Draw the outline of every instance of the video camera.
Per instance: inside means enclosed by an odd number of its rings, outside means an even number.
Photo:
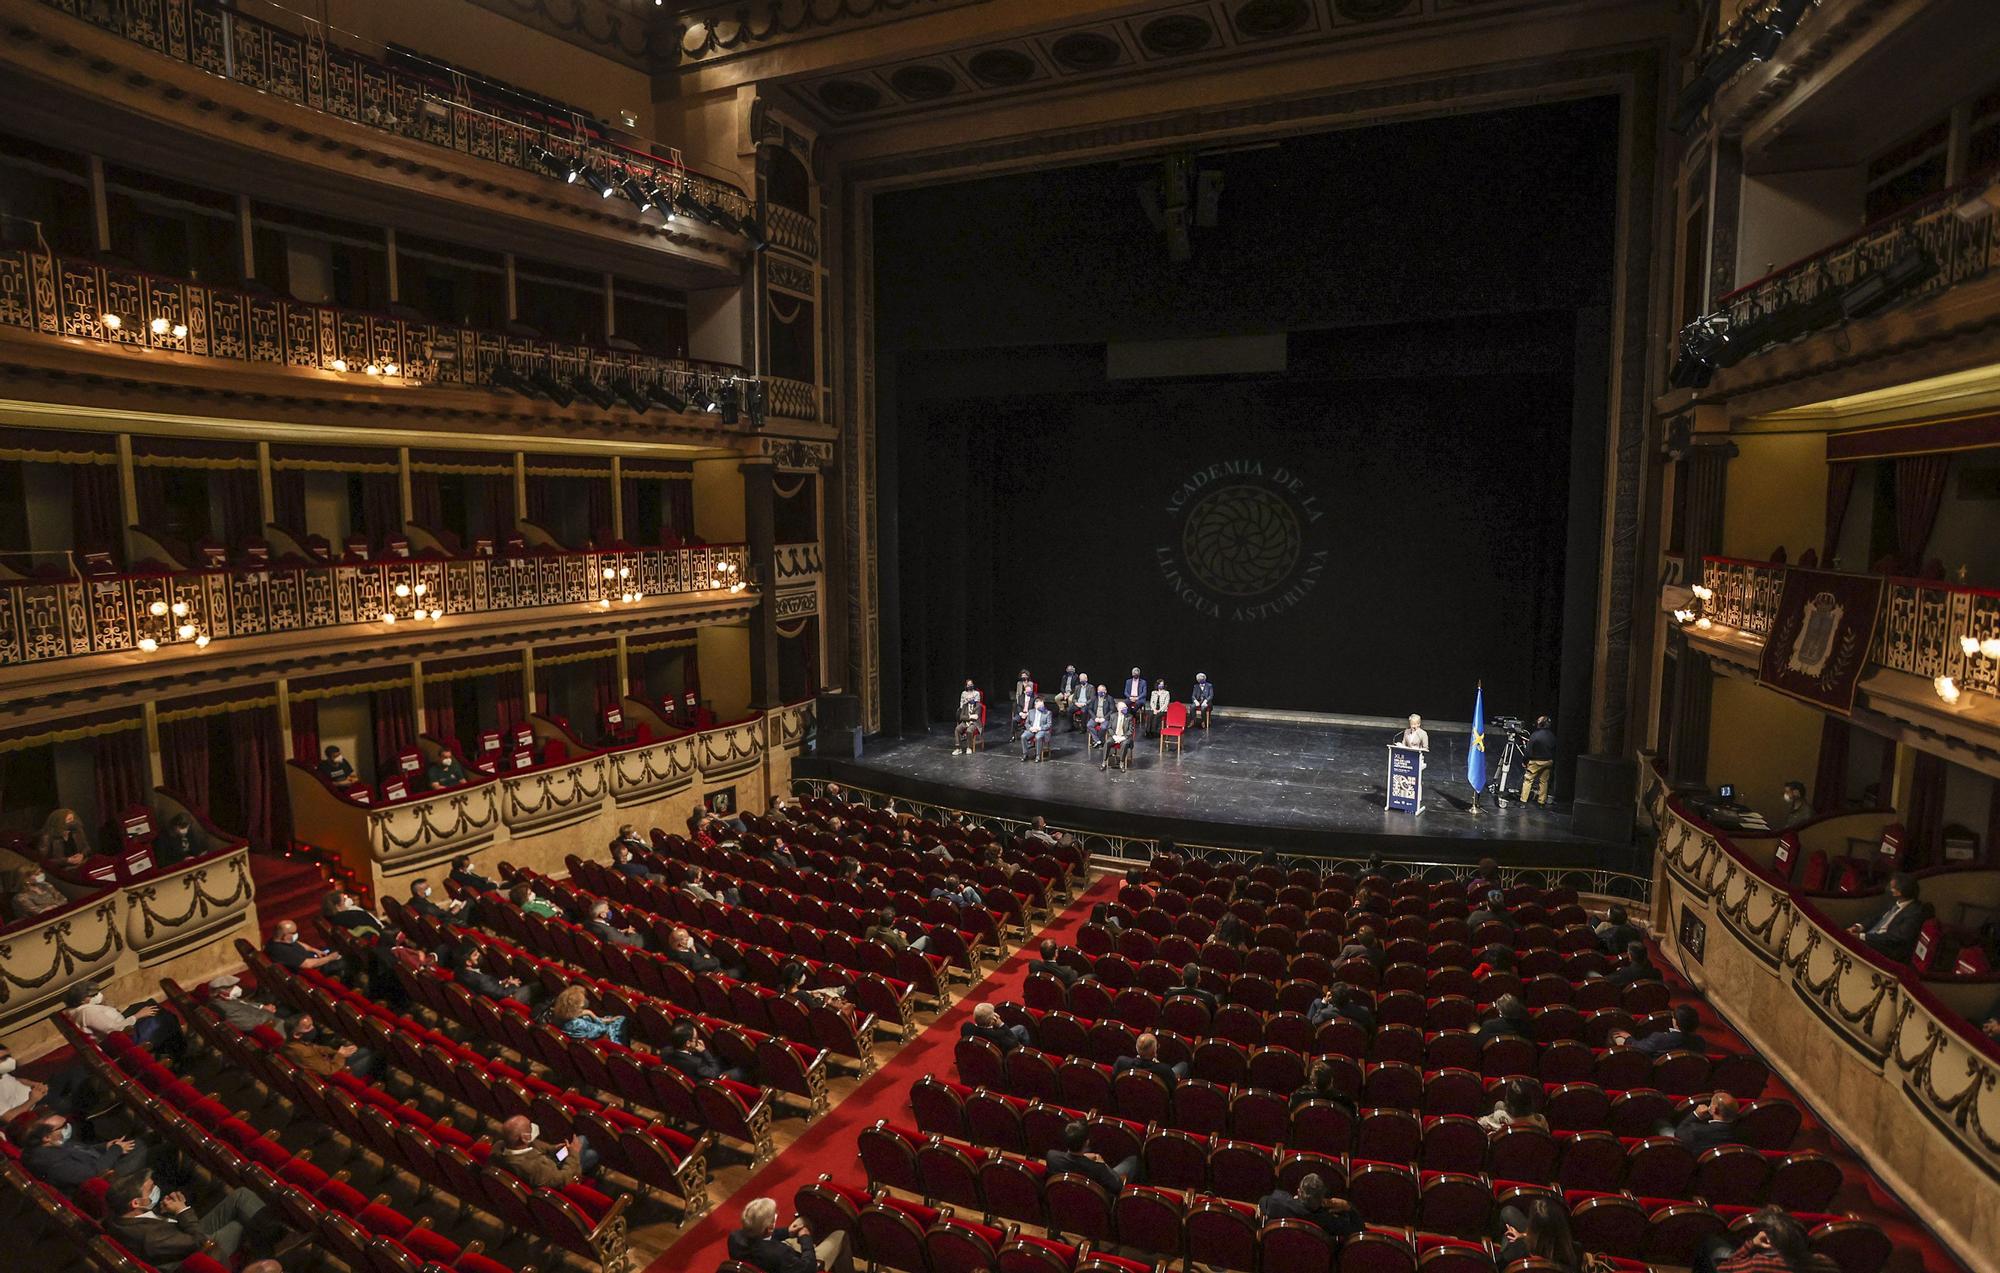
[[[1520,716],[1496,716],[1489,719],[1488,732],[1498,734],[1524,746],[1530,731]]]

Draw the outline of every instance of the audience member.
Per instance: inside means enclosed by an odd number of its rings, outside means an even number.
[[[227,1024],[241,1031],[247,1032],[262,1027],[281,1028],[281,1014],[274,1005],[266,1001],[268,992],[255,999],[248,996],[240,980],[232,975],[225,974],[212,978],[207,984],[209,1002]]]
[[[1064,1126],[1062,1145],[1048,1150],[1045,1160],[1049,1176],[1068,1172],[1081,1174],[1096,1183],[1114,1197],[1123,1189],[1124,1185],[1137,1177],[1140,1163],[1136,1156],[1126,1158],[1116,1164],[1108,1164],[1101,1155],[1088,1149],[1088,1126],[1083,1120],[1072,1120]]]
[[[727,1250],[729,1258],[768,1273],[853,1273],[854,1266],[847,1231],[837,1230],[816,1242],[803,1218],[795,1218],[781,1235],[777,1230],[778,1205],[769,1197],[760,1197],[747,1202],[742,1209],[740,1227],[727,1234]]]
[[[1184,1061],[1169,1064],[1158,1058],[1159,1040],[1155,1034],[1149,1032],[1138,1035],[1135,1042],[1136,1055],[1118,1057],[1113,1066],[1114,1074],[1129,1069],[1145,1070],[1158,1076],[1166,1086],[1169,1092],[1173,1091],[1179,1079],[1188,1077],[1189,1063]]]
[[[1526,1213],[1511,1205],[1502,1207],[1498,1217],[1502,1245],[1494,1260],[1496,1267],[1504,1268],[1516,1260],[1529,1257],[1545,1261],[1561,1273],[1581,1273],[1584,1259],[1571,1234],[1568,1212],[1561,1203],[1547,1198],[1538,1198],[1529,1205]]]
[[[420,878],[412,882],[409,908],[419,914],[443,923],[455,923],[462,919],[469,920],[474,903],[466,899],[448,897],[440,901],[437,897],[434,888],[428,880]]]
[[[361,906],[353,894],[336,888],[322,898],[321,911],[323,920],[330,925],[346,929],[360,936],[380,935],[388,926],[384,921]]]
[[[1029,973],[1043,973],[1055,978],[1066,987],[1074,985],[1082,975],[1080,971],[1058,960],[1058,944],[1051,939],[1042,939],[1039,948],[1039,957],[1029,963]]]
[[[346,980],[348,971],[344,957],[336,953],[310,945],[301,939],[295,921],[282,919],[275,927],[271,941],[267,944],[266,953],[276,964],[296,970],[317,970],[330,977]]]
[[[22,1148],[21,1163],[35,1177],[73,1195],[89,1180],[145,1169],[148,1161],[148,1149],[128,1137],[93,1143],[75,1136],[75,1127],[66,1116],[51,1112],[34,1120],[16,1134],[16,1143]]]
[[[710,948],[697,941],[686,927],[675,927],[670,932],[666,953],[670,959],[694,973],[718,973],[740,979],[743,971],[740,967],[724,963]]]
[[[990,1003],[980,1003],[975,1008],[971,1018],[961,1026],[961,1036],[984,1038],[991,1042],[1004,1054],[1012,1051],[1015,1047],[1030,1045],[1033,1041],[1032,1033],[1025,1024],[1010,1024],[1000,1019],[996,1008]]]
[[[50,813],[36,839],[36,853],[44,863],[74,867],[82,864],[85,859],[92,855],[92,849],[79,818],[74,811],[66,808],[57,808]]]
[[[1657,1135],[1672,1135],[1698,1154],[1716,1146],[1737,1142],[1736,1125],[1739,1109],[1736,1098],[1728,1092],[1715,1092],[1707,1101],[1699,1103],[1677,1124],[1662,1122],[1657,1129]]]
[[[1181,969],[1181,984],[1170,991],[1168,996],[1191,999],[1202,1003],[1211,1015],[1220,1007],[1220,998],[1215,992],[1200,985],[1201,969],[1198,963],[1188,963]]]
[[[427,790],[436,791],[446,790],[464,784],[468,781],[468,774],[452,749],[448,747],[441,747],[436,757],[428,763],[424,771],[424,784]]]
[[[449,879],[461,887],[481,893],[496,893],[500,891],[499,884],[474,870],[471,855],[460,854],[452,859]]]
[[[102,991],[92,983],[85,983],[71,988],[65,995],[67,1014],[73,1023],[99,1042],[122,1030],[165,1062],[177,1067],[185,1053],[186,1042],[179,1019],[155,1003],[143,1000],[122,1012],[106,1005]]]
[[[1889,877],[1887,898],[1881,908],[1871,920],[1851,926],[1850,931],[1860,936],[1863,941],[1889,959],[1905,963],[1912,957],[1919,932],[1930,915],[1930,908],[1919,900],[1919,883],[1912,873],[1898,872]]]
[[[1481,961],[1473,970],[1472,976],[1476,981],[1493,974],[1508,974],[1515,971],[1514,953],[1510,946],[1496,943],[1488,946],[1481,953]]]
[[[363,1080],[371,1079],[381,1071],[384,1060],[372,1050],[359,1047],[321,1030],[309,1015],[301,1014],[292,1024],[283,1054],[300,1067],[322,1077],[329,1077],[344,1070]]]
[[[984,905],[984,897],[972,883],[962,880],[957,874],[949,874],[943,883],[933,887],[929,895],[931,900],[946,900],[962,907],[980,907]]]
[[[496,976],[485,969],[483,948],[477,944],[467,944],[460,953],[456,979],[471,993],[493,1000],[510,1000],[531,1006],[535,997],[535,987],[523,983],[520,978],[511,976]]]
[[[628,1019],[623,1016],[601,1016],[587,1008],[587,994],[581,985],[572,985],[559,992],[551,1002],[550,1019],[563,1033],[580,1040],[607,1039],[622,1046],[627,1041]]]
[[[1775,1205],[1768,1205],[1731,1228],[1730,1236],[1712,1235],[1703,1244],[1692,1265],[1693,1273],[1837,1273],[1839,1265],[1829,1256],[1813,1251],[1806,1227]]]
[[[1362,1231],[1364,1224],[1358,1212],[1344,1199],[1330,1198],[1324,1180],[1317,1173],[1308,1173],[1299,1178],[1296,1194],[1289,1194],[1280,1189],[1264,1197],[1258,1205],[1259,1216],[1266,1223],[1282,1220],[1299,1220],[1316,1226],[1335,1242],[1340,1242]]]
[[[1530,1127],[1545,1131],[1549,1130],[1546,1118],[1538,1111],[1543,1089],[1539,1083],[1527,1078],[1518,1076],[1507,1081],[1492,1112],[1477,1120],[1490,1134],[1497,1134],[1509,1127]]]
[[[206,1213],[198,1213],[179,1191],[163,1194],[151,1172],[139,1172],[115,1180],[106,1198],[108,1233],[133,1254],[153,1265],[172,1268],[212,1242],[211,1254],[228,1266],[240,1249],[249,1248],[281,1256],[302,1241],[304,1235],[286,1231],[276,1209],[267,1209],[261,1199],[248,1188],[234,1188]]]
[[[877,916],[877,923],[864,931],[864,939],[871,941],[879,941],[896,951],[909,950],[919,952],[927,952],[929,945],[929,935],[921,935],[913,941],[907,938],[896,926],[897,913],[892,906],[883,906]]]
[[[683,1018],[674,1022],[669,1031],[668,1046],[660,1055],[666,1062],[690,1078],[699,1081],[726,1079],[739,1082],[749,1082],[749,1072],[741,1066],[728,1066],[711,1048],[693,1021]]]
[[[1338,960],[1357,958],[1363,959],[1379,969],[1383,961],[1383,952],[1376,929],[1370,925],[1363,925],[1354,934],[1352,940],[1340,950]]]
[[[1354,1101],[1338,1087],[1338,1073],[1332,1065],[1322,1061],[1314,1064],[1306,1083],[1293,1091],[1288,1098],[1288,1109],[1295,1110],[1309,1101],[1320,1100],[1329,1101],[1345,1109],[1351,1114],[1355,1111]]]
[[[591,902],[584,928],[598,939],[622,948],[645,950],[649,946],[644,936],[628,926],[619,924],[615,921],[609,901],[600,898]]]
[[[648,842],[638,834],[634,824],[627,823],[619,826],[617,833],[608,846],[615,868],[624,874],[639,878],[649,877],[654,873],[643,863],[635,860],[633,856],[648,849]]]
[[[501,1123],[497,1144],[489,1161],[532,1188],[559,1189],[595,1172],[598,1156],[582,1135],[574,1135],[560,1145],[540,1140],[540,1127],[525,1116],[515,1115]]]
[[[207,852],[209,848],[206,837],[194,824],[187,812],[176,812],[156,836],[153,845],[154,866],[162,868],[173,867]]]
[[[1512,928],[1512,921],[1505,907],[1503,892],[1498,888],[1491,888],[1486,893],[1481,906],[1471,912],[1467,921],[1475,935],[1483,924],[1496,923]]]
[[[339,788],[353,786],[357,781],[357,776],[352,766],[344,757],[339,746],[330,744],[325,747],[322,760],[316,767],[316,773],[329,785]]]
[[[1606,920],[1595,927],[1595,931],[1600,947],[1605,953],[1614,955],[1621,954],[1633,943],[1643,942],[1644,936],[1639,928],[1631,923],[1627,909],[1623,906],[1614,904],[1609,908]]]
[[[1698,1033],[1700,1021],[1698,1012],[1691,1004],[1681,1004],[1674,1009],[1672,1027],[1639,1037],[1624,1031],[1612,1032],[1608,1041],[1615,1046],[1629,1046],[1640,1052],[1656,1056],[1679,1050],[1702,1051],[1703,1045]]]
[[[1530,1018],[1526,1004],[1516,995],[1504,994],[1492,1003],[1492,1015],[1478,1026],[1475,1035],[1482,1044],[1488,1040],[1503,1037],[1528,1037]]]
[[[742,906],[741,894],[736,887],[725,884],[719,888],[710,887],[715,878],[698,866],[689,865],[686,869],[688,874],[680,886],[683,892],[699,901],[724,903],[733,906]],[[852,864],[852,859],[845,859],[847,863]]]
[[[1793,829],[1813,820],[1815,813],[1808,800],[1806,784],[1802,781],[1794,779],[1783,784],[1782,795],[1783,810],[1780,829]]]
[[[68,905],[71,899],[49,879],[46,869],[39,864],[14,872],[15,879],[9,883],[12,893],[9,900],[10,918],[18,920],[28,920]]]
[[[524,882],[515,884],[508,892],[509,899],[523,914],[550,919],[562,917],[560,909],[552,903],[538,895],[531,886]]]
[[[1626,945],[1624,962],[1605,975],[1604,980],[1614,985],[1628,986],[1641,981],[1657,981],[1662,979],[1661,974],[1651,961],[1645,943],[1636,941]]]
[[[6,1119],[23,1110],[48,1107],[44,1104],[49,1098],[49,1086],[29,1078],[16,1076],[18,1062],[6,1045],[0,1043],[0,1119]]]

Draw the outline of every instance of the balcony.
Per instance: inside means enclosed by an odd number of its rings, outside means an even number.
[[[134,372],[167,373],[185,360],[260,370],[324,385],[330,378],[354,389],[398,393],[427,391],[425,405],[437,404],[436,391],[483,390],[480,401],[450,398],[459,409],[490,417],[502,392],[518,399],[649,426],[652,431],[750,429],[747,417],[724,424],[725,409],[742,403],[744,380],[736,367],[515,337],[490,331],[297,301],[265,292],[217,286],[13,247],[0,250],[0,328],[71,341],[111,354],[132,356]],[[160,363],[138,363],[146,355],[162,356]]]
[[[814,705],[808,700],[702,730],[592,751],[543,717],[533,721],[543,759],[475,776],[466,784],[393,802],[361,803],[296,762],[288,763],[286,778],[297,825],[313,828],[310,837],[381,894],[461,853],[481,854],[504,845],[509,862],[543,872],[566,872],[563,855],[583,843],[611,839],[620,823],[643,821],[645,809],[672,800],[676,809],[725,797],[728,809],[761,807],[770,796],[790,791],[791,760],[802,751],[813,731]]]
[[[305,655],[323,656],[330,643],[353,643],[348,660],[406,658],[430,645],[447,655],[478,639],[482,649],[509,641],[608,634],[600,629],[647,630],[749,611],[759,594],[740,583],[749,563],[741,544],[691,548],[532,553],[516,556],[279,562],[267,566],[0,580],[0,684],[10,687],[17,709],[31,692],[117,688],[143,694],[148,679],[182,679],[199,666],[227,672],[238,680],[270,679]]]
[[[1868,668],[1859,682],[1856,717],[1872,712],[1886,719],[1892,731],[1906,727],[1932,739],[1949,739],[1992,757],[2000,757],[2000,661],[1979,651],[1978,642],[2000,638],[2000,592],[1927,580],[1886,578],[1882,612],[1878,620]],[[1711,627],[1683,629],[1690,642],[1711,655],[1755,673],[1782,594],[1787,566],[1780,564],[1710,556],[1702,562],[1702,582],[1714,595],[1702,608]],[[1939,678],[1950,678],[1952,698],[1947,699]],[[1968,652],[1964,639],[1972,638],[1976,646]]]
[[[309,22],[274,6],[267,21],[219,0],[6,0],[21,89],[37,78],[50,88],[87,97],[132,140],[159,123],[255,150],[282,145],[285,160],[382,184],[389,197],[427,183],[430,198],[475,201],[506,216],[518,216],[526,204],[572,228],[612,236],[623,252],[642,251],[660,263],[663,248],[691,272],[732,273],[755,225],[753,200],[732,183],[689,168],[675,148],[622,139],[574,108],[426,66]],[[40,129],[44,109],[51,129],[69,130],[74,112],[30,92],[24,122]],[[604,188],[664,194],[651,214],[626,199],[601,198],[584,174]],[[245,155],[194,154],[195,163],[243,164]],[[333,198],[353,198],[355,192],[337,177],[327,185]]]

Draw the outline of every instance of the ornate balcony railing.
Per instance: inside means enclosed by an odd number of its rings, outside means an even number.
[[[816,421],[820,418],[818,390],[811,383],[774,377],[765,377],[768,410],[772,416],[790,420]]]
[[[1883,611],[1878,624],[1870,662],[1929,680],[1949,675],[1961,689],[2000,695],[2000,661],[1963,648],[1965,636],[1980,641],[2000,637],[2000,592],[1930,581],[1890,577],[1886,582]],[[1703,561],[1703,584],[1715,592],[1706,612],[1715,621],[1761,637],[1769,631],[1784,584],[1786,565],[1710,556]]]
[[[1961,218],[1953,211],[1978,189],[1959,186],[1915,203],[1837,243],[1723,296],[1718,305],[1728,316],[1730,330],[1736,333],[1785,310],[1811,315],[1800,330],[1779,333],[1784,338],[1839,321],[1844,316],[1836,294],[1916,248],[1936,267],[1894,295],[1898,302],[1934,294],[1984,276],[2000,264],[2000,217]]]
[[[329,631],[360,624],[381,624],[385,612],[441,609],[447,617],[564,605],[603,604],[633,591],[649,598],[722,589],[743,578],[748,559],[741,544],[691,548],[535,554],[511,557],[416,558],[0,581],[0,667],[72,657],[143,650],[142,640],[162,646],[206,636],[210,641],[288,632]]]
[[[445,77],[388,62],[326,38],[324,27],[297,33],[217,0],[43,0],[52,7],[194,68],[357,124],[562,182],[569,163],[588,164],[616,187],[629,177],[649,190],[660,186],[740,218],[752,211],[750,199],[734,185],[690,170],[675,160],[612,143],[593,122],[577,114],[532,111],[493,97],[473,94]]]
[[[668,407],[654,389],[686,405],[702,394],[718,405],[738,392],[739,369],[729,366],[508,336],[503,333],[292,300],[275,294],[220,287],[84,260],[56,257],[23,247],[0,249],[0,324],[43,334],[95,341],[126,349],[185,354],[278,368],[314,370],[398,382],[450,385],[581,396],[583,380],[608,403]]]
[[[766,211],[765,228],[771,245],[810,259],[817,259],[819,252],[818,228],[810,216],[778,204],[769,204]]]

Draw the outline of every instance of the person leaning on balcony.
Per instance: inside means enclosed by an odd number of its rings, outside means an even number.
[[[329,785],[339,788],[349,787],[356,783],[357,777],[351,764],[345,759],[337,745],[329,744],[324,751],[324,758],[316,767],[316,773]]]
[[[25,920],[66,906],[70,899],[50,881],[44,868],[38,865],[13,873],[14,877],[9,881],[11,894],[9,901],[10,917],[19,920]]]
[[[1919,900],[1919,885],[1915,876],[1907,872],[1898,872],[1889,877],[1887,901],[1871,920],[1850,926],[1850,931],[1887,958],[1898,961],[1907,961],[1912,957],[1920,930],[1930,916],[1930,908]]]
[[[80,820],[74,811],[66,808],[57,808],[50,813],[36,839],[37,854],[45,863],[72,866],[80,865],[92,852]]]
[[[424,774],[425,785],[428,790],[436,791],[463,785],[469,778],[461,763],[450,748],[441,748],[436,758],[427,765]]]
[[[195,827],[187,812],[178,812],[170,819],[154,841],[153,856],[156,867],[171,867],[208,852],[207,838]]]

